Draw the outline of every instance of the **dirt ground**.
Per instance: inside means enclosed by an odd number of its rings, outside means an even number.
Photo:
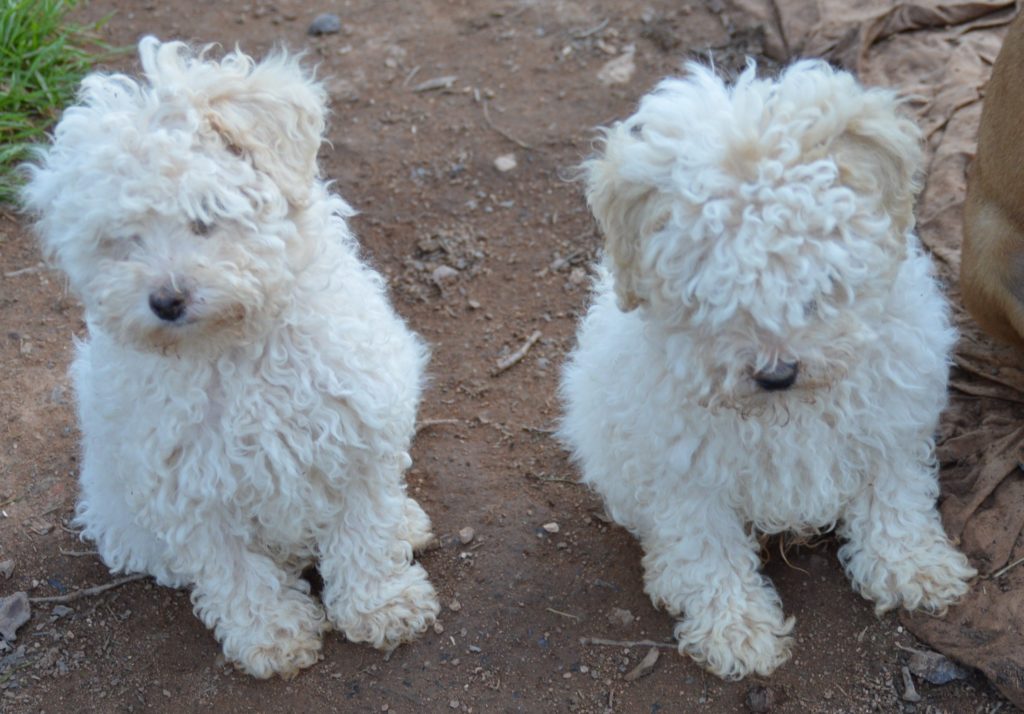
[[[417,3],[359,1],[231,0],[216,3],[98,0],[77,13],[82,20],[113,14],[104,31],[111,43],[131,45],[143,34],[222,44],[260,54],[276,43],[306,50],[330,88],[334,116],[320,160],[339,191],[361,212],[353,223],[371,261],[389,276],[396,307],[433,347],[432,380],[420,412],[427,425],[416,439],[409,487],[431,515],[442,546],[421,557],[445,604],[438,628],[390,656],[328,634],[322,661],[292,681],[255,681],[226,665],[210,632],[192,615],[188,595],[139,581],[59,607],[38,604],[10,651],[0,651],[0,712],[150,711],[629,712],[992,712],[1012,709],[978,674],[941,686],[915,681],[920,702],[904,701],[905,647],[920,647],[892,615],[878,619],[841,574],[832,540],[771,559],[765,568],[797,623],[794,657],[770,679],[724,683],[666,648],[647,677],[625,678],[650,650],[647,646],[581,644],[581,637],[669,642],[673,622],[642,593],[639,547],[626,532],[607,523],[597,499],[575,483],[576,472],[550,434],[559,411],[555,394],[559,369],[587,300],[588,268],[600,244],[572,170],[590,150],[594,127],[628,115],[638,98],[689,56],[713,54],[726,67],[757,50],[757,36],[733,32],[716,1],[621,3],[605,0],[427,0]],[[61,277],[45,270],[24,222],[9,212],[0,218],[0,560],[13,560],[13,575],[0,582],[0,594],[58,595],[112,579],[67,526],[76,492],[78,438],[66,370],[74,336],[85,334],[79,305],[64,293]],[[603,66],[634,51],[635,73],[628,82],[608,85],[598,78]],[[310,37],[306,28],[320,12],[335,12],[344,25],[338,34]],[[542,335],[522,361],[495,377],[494,366],[537,331]],[[516,167],[499,172],[493,160],[514,153]],[[464,545],[457,534],[468,526],[474,537]],[[135,70],[130,54],[114,66]]]

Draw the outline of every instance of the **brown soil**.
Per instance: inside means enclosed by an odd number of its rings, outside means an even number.
[[[608,524],[596,499],[574,482],[576,472],[549,432],[560,411],[555,394],[560,364],[573,343],[575,322],[587,301],[587,271],[600,241],[571,173],[590,148],[596,126],[626,115],[658,78],[677,70],[682,59],[715,49],[718,64],[733,65],[757,48],[755,37],[732,34],[716,3],[655,1],[626,8],[611,0],[429,0],[420,3],[241,0],[173,3],[97,0],[78,14],[87,20],[114,13],[104,31],[111,42],[130,46],[143,34],[241,47],[257,56],[276,43],[306,50],[332,90],[333,116],[322,165],[341,193],[362,212],[353,222],[370,258],[391,279],[396,307],[433,346],[432,381],[420,411],[422,420],[455,420],[426,426],[416,441],[410,487],[432,517],[443,545],[421,557],[445,603],[438,629],[389,657],[328,634],[323,661],[291,681],[255,681],[225,665],[213,637],[192,614],[187,593],[136,582],[71,603],[72,613],[39,604],[15,642],[22,652],[0,652],[0,711],[389,711],[858,712],[863,711],[992,712],[1010,708],[978,675],[940,687],[917,681],[920,703],[903,701],[904,646],[918,646],[891,615],[876,619],[869,604],[853,593],[839,566],[832,541],[772,557],[765,568],[797,622],[795,657],[767,681],[722,682],[671,650],[664,650],[649,676],[629,682],[625,677],[649,651],[645,646],[583,645],[581,637],[668,641],[673,623],[642,593],[639,547],[626,532]],[[88,550],[66,527],[76,494],[77,434],[66,371],[74,335],[84,335],[79,304],[64,294],[61,277],[38,268],[40,256],[22,220],[0,214],[0,560],[14,559],[13,577],[0,583],[0,594],[54,595],[112,579],[94,556],[68,554]],[[631,44],[636,47],[636,73],[630,82],[607,87],[596,78],[601,67]],[[336,11],[345,26],[340,33],[313,39],[305,32],[314,15]],[[491,370],[538,329],[543,334],[524,360],[496,377]],[[454,74],[449,88],[414,92],[422,82]],[[493,161],[514,152],[517,168],[499,173]],[[436,284],[432,272],[442,264],[456,269],[456,276]],[[466,526],[476,533],[467,546],[456,535]],[[127,54],[116,66],[134,71],[134,58]]]

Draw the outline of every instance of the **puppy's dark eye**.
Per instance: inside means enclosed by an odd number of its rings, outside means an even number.
[[[213,224],[205,222],[199,219],[196,219],[190,222],[189,226],[192,233],[198,236],[208,236],[213,229]]]
[[[105,237],[100,239],[99,244],[99,249],[106,257],[118,260],[123,260],[128,258],[134,248],[142,245],[142,239],[140,235],[136,234],[131,234],[114,237]]]

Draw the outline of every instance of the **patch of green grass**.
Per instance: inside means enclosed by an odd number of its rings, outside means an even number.
[[[45,133],[59,117],[61,109],[73,100],[79,82],[100,54],[110,54],[110,48],[98,40],[96,33],[102,23],[82,27],[65,21],[67,13],[77,5],[79,0],[0,0],[0,203],[15,203],[20,180],[15,167],[31,157],[31,147],[45,138]]]

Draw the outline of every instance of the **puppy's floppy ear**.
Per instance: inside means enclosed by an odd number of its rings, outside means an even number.
[[[832,145],[832,151],[840,172],[840,181],[859,193],[878,195],[884,209],[892,221],[900,237],[914,225],[914,202],[922,187],[921,174],[923,166],[922,135],[917,125],[900,111],[900,100],[893,91],[877,88],[863,90],[857,87],[850,77],[850,89],[840,101],[853,104],[845,128]]]
[[[647,301],[646,290],[643,285],[642,250],[646,238],[664,224],[669,209],[659,191],[651,182],[629,176],[637,169],[635,164],[643,159],[646,147],[636,134],[639,129],[631,122],[617,124],[604,132],[603,150],[599,155],[584,162],[581,168],[585,180],[587,201],[605,237],[605,252],[611,260],[618,305],[621,310],[627,312],[635,309]]]
[[[311,188],[319,172],[316,157],[325,128],[326,91],[302,69],[297,58],[279,49],[258,63],[237,49],[217,62],[189,57],[189,50],[183,43],[171,42],[162,44],[148,36],[140,42],[140,54],[145,73],[155,88],[172,83],[175,90],[189,92],[212,129],[218,133],[229,147],[250,157],[255,167],[273,179],[291,205],[302,206],[308,203]]]

